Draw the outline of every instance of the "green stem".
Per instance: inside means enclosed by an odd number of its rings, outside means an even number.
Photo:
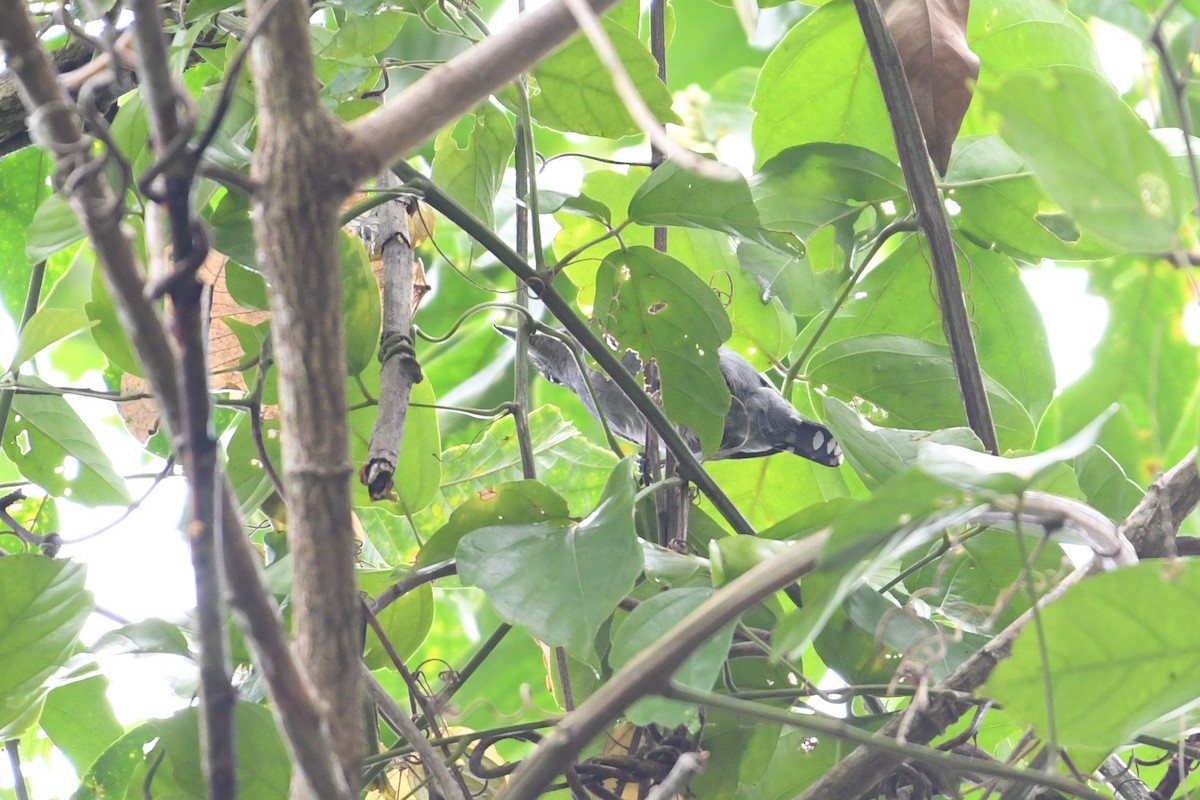
[[[38,262],[33,266],[18,332],[18,337],[37,310],[44,281],[47,261],[43,260]],[[16,392],[12,389],[0,390],[0,442],[4,441],[4,437],[7,423]],[[19,374],[19,366],[10,377],[15,381]]]

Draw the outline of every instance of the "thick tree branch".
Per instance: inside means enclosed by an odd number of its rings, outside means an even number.
[[[990,453],[999,454],[999,448],[995,428],[972,334],[952,240],[931,167],[926,143],[896,47],[884,22],[876,0],[854,0],[881,87],[890,119],[908,192],[929,245],[943,319],[943,327],[956,373],[968,423]]]
[[[645,695],[666,690],[674,672],[704,642],[763,598],[791,584],[812,569],[828,537],[826,533],[819,533],[796,542],[777,556],[759,564],[720,589],[662,637],[654,647],[645,650],[634,658],[572,713],[568,714],[541,743],[535,753],[523,762],[499,796],[503,800],[533,800],[594,739],[633,702]]]
[[[356,545],[351,524],[349,435],[338,218],[340,206],[357,179],[343,168],[343,130],[319,101],[309,33],[310,5],[302,0],[251,0],[247,6],[253,26],[262,26],[250,59],[258,113],[258,138],[251,172],[257,185],[252,212],[259,261],[268,281],[283,437],[283,480],[286,488],[293,573],[296,647],[317,691],[346,784],[356,792],[366,745],[361,671],[353,667],[361,656],[363,622],[355,576]],[[317,787],[295,785],[295,797],[324,797]]]
[[[513,80],[566,41],[577,30],[575,20],[563,0],[552,0],[544,5],[525,13],[505,29],[479,43],[449,62],[433,70],[407,90],[378,110],[359,119],[350,125],[345,174],[353,183],[364,181],[405,156],[445,125],[475,106],[490,93]],[[588,0],[589,6],[598,14],[615,4],[616,0]]]
[[[95,250],[123,325],[130,336],[169,432],[183,430],[183,419],[174,362],[165,329],[153,306],[145,299],[141,268],[114,208],[113,194],[91,154],[91,142],[83,136],[78,118],[56,80],[55,72],[35,36],[23,0],[0,0],[0,45],[17,80],[23,100],[31,112],[31,130],[35,140],[55,156],[59,175],[67,180],[70,201]],[[237,621],[242,628],[274,702],[274,710],[297,769],[304,773],[311,785],[322,787],[322,797],[346,798],[350,797],[332,761],[329,734],[315,708],[313,692],[306,677],[297,667],[284,634],[279,610],[266,590],[258,556],[245,536],[231,535],[222,538],[224,560]],[[243,528],[229,484],[221,482],[221,507],[226,530],[239,531]]]

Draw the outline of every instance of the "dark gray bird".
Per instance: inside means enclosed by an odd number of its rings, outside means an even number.
[[[719,368],[730,390],[732,402],[726,417],[722,440],[714,459],[732,459],[762,457],[782,452],[789,452],[826,466],[837,467],[843,462],[842,451],[827,427],[802,417],[787,401],[746,359],[727,347],[719,350]],[[529,356],[538,370],[549,382],[568,388],[580,398],[593,417],[600,418],[597,401],[610,428],[614,434],[641,446],[645,444],[646,420],[617,385],[599,371],[589,369],[588,376],[596,396],[594,401],[570,348],[557,338],[535,331],[529,338]],[[627,350],[621,361],[631,374],[636,374],[641,365],[637,354]],[[684,428],[685,441],[693,452],[700,453],[699,439],[693,432]],[[517,329],[496,325],[496,331],[515,341]]]

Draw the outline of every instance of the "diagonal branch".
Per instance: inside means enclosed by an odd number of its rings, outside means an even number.
[[[363,181],[405,156],[446,124],[472,108],[490,93],[512,81],[562,44],[576,31],[576,23],[564,0],[551,0],[544,5],[523,14],[507,28],[484,40],[449,62],[433,70],[411,87],[376,111],[350,123],[345,175],[354,183]],[[597,14],[616,4],[616,0],[586,0]]]

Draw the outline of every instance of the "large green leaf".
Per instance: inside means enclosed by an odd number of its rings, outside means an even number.
[[[580,436],[578,430],[563,418],[560,410],[552,406],[540,406],[529,415],[529,427],[537,474],[543,482],[554,487],[568,502],[577,517],[598,502],[617,458],[611,451],[592,444]],[[448,448],[442,455],[442,500],[421,516],[426,521],[432,521],[431,531],[448,520],[452,509],[502,483],[524,478],[514,422],[508,417],[490,426],[484,434],[470,444]]]
[[[1007,76],[996,88],[982,92],[987,104],[1000,115],[1000,131],[1006,142],[1026,160],[1050,196],[1083,227],[1097,237],[1125,249],[1154,253],[1169,250],[1178,243],[1178,230],[1188,192],[1163,146],[1148,131],[1144,122],[1127,106],[1103,77],[1089,71],[1059,67]]]
[[[730,498],[757,529],[763,529],[780,522],[813,504],[849,495],[856,489],[861,490],[861,485],[845,468],[834,470],[786,453],[763,458],[707,462],[706,467]]]
[[[441,188],[491,228],[495,227],[494,203],[515,144],[515,136],[512,124],[505,113],[487,103],[454,128],[469,127],[466,145],[460,147],[453,134],[454,129],[446,129],[438,138],[432,166],[432,177]],[[482,252],[482,248],[475,244],[475,254]]]
[[[92,595],[84,589],[85,569],[81,563],[65,560],[52,560],[39,555],[17,554],[0,559],[0,733],[5,739],[18,738],[27,726],[37,721],[28,712],[39,708],[47,691],[46,680],[65,664],[75,647],[84,623],[94,607]]]
[[[908,428],[927,430],[963,426],[965,416],[948,348],[911,337],[883,335],[865,335],[840,340],[819,351],[809,362],[808,371],[811,380],[828,386],[834,394],[865,399],[886,411],[891,423]],[[1034,427],[1029,414],[1007,390],[985,374],[984,382],[1002,449],[1026,449],[1032,444]]]
[[[101,351],[111,364],[121,370],[135,376],[141,376],[141,366],[102,277],[102,270],[93,268],[91,286],[92,292],[90,301],[85,304],[85,311],[89,320],[94,324],[91,330],[92,337]],[[80,249],[77,259],[85,259],[89,262],[94,261],[94,256],[88,246]]]
[[[559,260],[578,250],[572,262],[565,266],[564,272],[578,289],[577,303],[585,310],[594,302],[597,264],[608,254],[624,245],[653,245],[653,231],[642,226],[629,226],[622,231],[620,239],[613,237],[600,239],[609,229],[604,223],[563,210],[555,213],[555,219],[562,227],[553,240],[553,254]],[[636,166],[624,174],[606,170],[599,170],[588,173],[583,180],[582,192],[611,210],[612,220],[618,223],[628,218],[628,208],[633,195],[643,183],[650,171]]]
[[[1109,298],[1109,323],[1093,355],[1093,365],[1084,376],[1061,392],[1052,402],[1038,429],[1038,447],[1050,447],[1079,431],[1109,405],[1116,402],[1121,407],[1098,441],[1138,485],[1145,485],[1195,446],[1196,429],[1193,401],[1200,375],[1200,354],[1182,329],[1182,315],[1191,298],[1187,276],[1163,263],[1146,264],[1123,259],[1104,272],[1094,272],[1093,288]]]
[[[767,160],[755,175],[751,188],[763,225],[770,228],[788,230],[805,239],[825,225],[850,224],[869,205],[889,200],[895,201],[907,197],[904,180],[896,163],[869,150],[850,145],[819,142],[788,148]]]
[[[614,669],[619,669],[641,652],[653,648],[673,628],[713,594],[713,588],[694,587],[673,589],[658,593],[638,605],[621,624],[614,637],[608,661]],[[671,679],[683,685],[702,690],[711,690],[727,657],[735,626],[731,624],[721,629],[690,655],[672,675]],[[645,698],[627,709],[626,716],[636,724],[644,725],[654,723],[668,727],[695,722],[699,712],[695,706],[659,698]]]
[[[48,692],[40,720],[41,726],[54,745],[67,756],[75,767],[77,773],[82,774],[109,746],[123,735],[124,730],[114,713],[106,693],[109,683],[103,675],[95,674],[86,678],[65,683]]]
[[[595,318],[604,330],[616,337],[624,347],[635,349],[644,360],[655,358],[660,372],[664,412],[675,422],[688,426],[698,435],[704,453],[711,454],[719,447],[724,428],[724,418],[730,407],[730,393],[717,365],[719,348],[732,332],[728,318],[714,292],[682,263],[648,247],[633,247],[607,257],[598,276]]]
[[[741,176],[732,181],[722,181],[692,173],[672,160],[656,168],[634,194],[629,204],[629,215],[638,223],[649,226],[676,226],[717,231],[795,256],[803,252],[802,244],[795,235],[769,230],[764,227],[747,183]]]
[[[1020,725],[1033,725],[1039,736],[1048,736],[1047,680],[1052,698],[1057,745],[1066,746],[1078,768],[1089,771],[1118,745],[1158,726],[1159,735],[1175,735],[1183,715],[1200,702],[1200,629],[1193,623],[1200,613],[1200,564],[1193,558],[1166,564],[1155,560],[1090,578],[1072,587],[1064,597],[1042,610],[1040,626],[1028,626],[1015,641],[1012,657],[1001,662],[981,691],[1003,704],[1005,715]]]
[[[452,558],[462,537],[479,528],[502,524],[549,522],[555,520],[566,520],[569,516],[569,510],[565,500],[550,487],[536,481],[524,480],[499,484],[470,498],[453,510],[449,521],[434,533],[421,549],[416,565],[425,566]]]
[[[125,505],[131,502],[124,481],[114,470],[108,456],[80,417],[61,395],[20,393],[15,397],[3,444],[4,451],[26,477],[55,496],[69,496],[73,501],[87,505]],[[30,376],[22,382],[39,388],[46,385]],[[77,469],[67,463],[68,458],[77,462]]]
[[[62,196],[56,194],[47,197],[38,207],[25,231],[26,245],[26,252],[29,262],[40,261],[80,240],[84,235],[74,211]]]
[[[403,662],[409,658],[426,638],[432,625],[434,610],[432,584],[426,583],[392,602],[376,615],[376,619],[386,638],[391,652],[383,646],[373,626],[368,626],[363,660],[370,669],[395,668],[392,653]],[[407,570],[359,570],[356,576],[360,590],[372,597],[376,597],[390,586],[403,578]]]
[[[1020,272],[1009,257],[979,248],[967,242],[959,242],[958,253],[959,268],[969,304],[976,349],[982,367],[1037,419],[1050,401],[1055,387],[1055,375],[1042,316],[1021,279]],[[925,246],[919,237],[909,237],[861,280],[854,293],[827,328],[822,339],[825,344],[840,339],[871,334],[896,334],[945,345],[941,308],[937,301]],[[800,338],[805,342],[816,328],[814,323]]]
[[[978,438],[969,428],[959,427],[931,431],[902,429],[876,426],[860,415],[851,407],[837,398],[829,397],[824,400],[829,425],[849,462],[864,482],[872,486],[880,485],[910,468],[916,461],[922,443],[928,441],[968,448],[980,452],[983,448]]]
[[[0,302],[11,319],[19,320],[24,306],[33,264],[26,251],[26,227],[33,221],[36,209],[51,192],[43,179],[52,162],[50,155],[36,148],[27,148],[0,159],[0,186],[6,187],[0,195],[0,262],[6,266],[0,273]]]
[[[603,137],[618,138],[640,132],[615,92],[609,71],[600,61],[588,41],[583,36],[578,36],[543,62],[532,73],[540,91],[531,98],[530,104],[533,117],[541,125],[558,130]],[[671,108],[670,94],[657,76],[657,67],[645,45],[629,29],[607,20],[602,20],[605,31],[639,93],[657,119],[663,122],[680,122]]]
[[[642,568],[642,553],[633,525],[634,480],[631,459],[625,459],[612,471],[599,506],[578,524],[565,521],[490,526],[471,532],[460,541],[457,554],[460,580],[481,587],[503,618],[528,629],[533,635],[551,645],[564,646],[579,658],[590,658],[594,652],[594,636],[631,589]]]
[[[760,370],[780,361],[790,348],[796,333],[795,319],[783,305],[778,297],[766,297],[756,285],[754,278],[743,271],[732,251],[728,237],[712,231],[681,229],[670,232],[668,253],[688,266],[703,281],[714,290],[725,307],[733,332],[726,344],[743,355]]]
[[[853,4],[847,0],[835,0],[796,24],[773,50],[762,68],[752,106],[756,114],[753,125],[753,145],[760,164],[788,147],[811,142],[830,142],[855,145],[892,157],[896,151],[883,100]]]
[[[1073,219],[1060,210],[1050,199],[1022,158],[1012,151],[998,135],[960,138],[956,144],[943,185],[947,196],[959,205],[960,211],[953,219],[954,224],[968,237],[985,248],[996,248],[1029,262],[1038,263],[1044,258],[1083,259],[1104,257],[1115,252],[1115,248],[1080,230]]]
[[[379,287],[371,267],[370,260],[361,239],[341,230],[339,239],[345,344],[348,374],[356,375],[364,370],[371,362],[379,341],[381,325],[381,305]]]
[[[37,353],[53,344],[97,323],[93,321],[89,321],[81,311],[73,309],[43,308],[37,311],[20,331],[17,350],[9,369],[14,371],[25,362],[33,358]]]
[[[427,379],[412,386],[409,407],[406,414],[405,428],[398,458],[393,490],[399,505],[397,513],[416,513],[430,504],[436,496],[442,477],[442,446],[436,409],[432,407],[438,400],[431,381]],[[377,407],[369,406],[352,411],[350,416],[351,436],[351,455],[355,463],[366,464],[371,434],[377,414]],[[376,393],[378,386],[378,372],[368,371],[365,381]],[[368,505],[365,488],[357,484],[354,491],[363,493],[356,501]]]
[[[237,774],[237,800],[270,800],[287,798],[291,779],[291,764],[270,711],[266,707],[246,702],[238,702],[234,709]],[[142,770],[162,757],[163,762],[147,785],[153,796],[176,797],[200,800],[208,797],[200,749],[199,709],[193,707],[182,710],[171,717],[151,723],[159,737],[157,745],[145,755]]]

